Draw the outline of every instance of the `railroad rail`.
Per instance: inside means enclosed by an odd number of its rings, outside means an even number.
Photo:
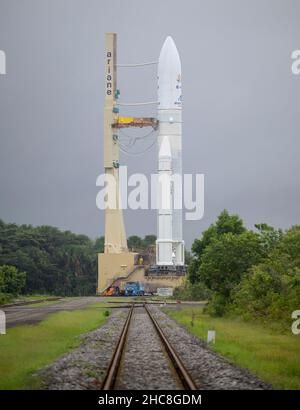
[[[182,389],[187,390],[197,390],[198,388],[192,377],[189,373],[175,349],[172,345],[160,326],[147,305],[147,303],[139,304],[141,303],[132,303],[115,349],[112,357],[105,377],[103,381],[101,389],[104,390],[113,390],[115,387],[119,371],[122,358],[125,351],[128,336],[128,332],[133,315],[134,308],[144,308],[147,313],[160,340],[168,356],[170,363],[173,367],[182,386]]]

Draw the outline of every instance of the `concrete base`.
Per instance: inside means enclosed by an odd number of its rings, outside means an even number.
[[[119,286],[120,286],[121,282],[132,281],[138,281],[143,284],[146,292],[156,292],[157,288],[166,287],[174,288],[183,285],[186,276],[175,276],[170,275],[162,276],[149,276],[145,275],[145,267],[137,265],[138,254],[136,253],[125,252],[123,253],[114,254],[104,253],[98,254],[98,283],[97,294],[102,294],[107,288],[113,284]]]
[[[177,287],[182,286],[185,280],[185,276],[159,276],[161,277],[153,276],[145,276],[145,269],[140,269],[132,274],[129,280],[142,282],[146,292],[156,292],[158,288],[173,288]]]

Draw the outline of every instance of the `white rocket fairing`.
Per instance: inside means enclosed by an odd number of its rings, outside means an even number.
[[[184,265],[184,242],[182,238],[182,151],[181,135],[182,125],[181,63],[175,43],[171,37],[167,37],[164,43],[160,53],[158,65],[158,117],[159,123],[158,146],[158,173],[159,177],[158,188],[158,238],[156,244],[156,261],[157,265]],[[172,176],[172,181],[170,187],[167,182],[168,176]]]

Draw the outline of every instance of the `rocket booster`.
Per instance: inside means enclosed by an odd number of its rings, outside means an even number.
[[[163,175],[172,175],[172,180],[170,190],[167,188],[163,191],[159,181],[158,196],[158,237],[156,245],[156,261],[157,265],[184,265],[184,242],[182,239],[182,145],[181,141],[182,127],[182,101],[181,78],[181,64],[178,52],[173,39],[169,36],[165,41],[160,53],[158,65],[158,118],[159,122],[158,145],[158,171],[159,179]],[[171,204],[171,209],[166,208],[164,198],[168,194]],[[165,155],[170,153],[170,157]]]

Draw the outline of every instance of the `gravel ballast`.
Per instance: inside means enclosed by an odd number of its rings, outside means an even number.
[[[133,315],[127,337],[127,342],[121,363],[116,389],[133,390],[164,390],[169,389],[173,390],[182,389],[182,386],[175,372],[163,345],[154,327],[148,314],[144,308],[134,308]]]
[[[100,389],[110,361],[128,314],[128,309],[120,308],[113,311],[105,324],[98,329],[81,336],[82,344],[70,352],[57,359],[54,363],[39,371],[36,375],[41,381],[40,389],[57,390],[96,390]],[[159,307],[153,305],[149,308],[172,345],[176,350],[199,389],[214,390],[218,389],[227,390],[251,390],[256,389],[263,390],[273,388],[249,372],[236,366],[210,349],[207,343],[190,334],[187,330],[161,311]],[[137,390],[160,389],[170,390],[181,389],[182,387],[170,363],[164,348],[145,309],[136,307],[134,311],[127,337],[127,343],[122,357],[116,389]]]
[[[230,362],[225,358],[219,355],[209,348],[206,342],[201,340],[190,333],[182,326],[163,312],[157,307],[151,305],[151,311],[171,343],[175,348],[199,388],[209,390],[252,390],[256,389],[263,390],[272,388],[270,385],[264,382],[248,371],[238,367]]]
[[[38,372],[36,376],[41,379],[41,389],[52,390],[98,390],[100,388],[114,350],[125,322],[128,313],[128,309],[114,309],[106,323],[96,330],[82,335],[82,344],[70,352],[64,355],[48,366]]]

